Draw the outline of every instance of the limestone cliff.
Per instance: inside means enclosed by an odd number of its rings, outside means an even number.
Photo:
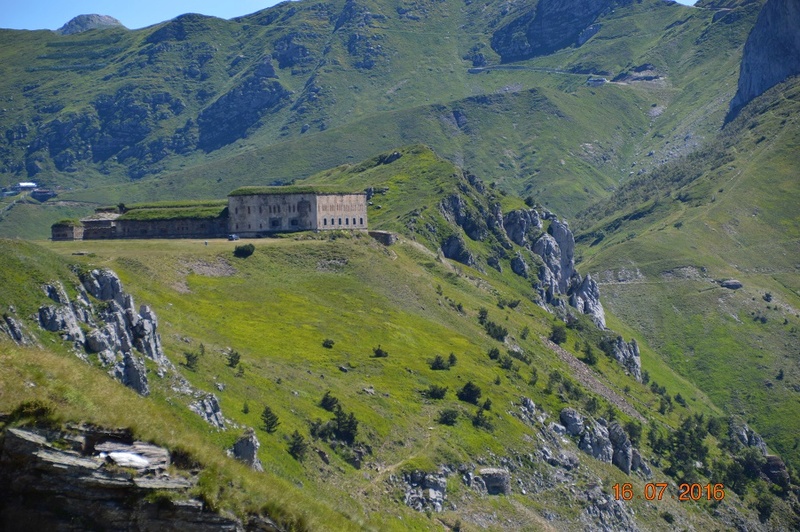
[[[800,72],[800,7],[800,3],[795,0],[768,0],[760,12],[756,23],[745,44],[737,92],[730,104],[729,120],[735,117],[746,104],[775,85]]]

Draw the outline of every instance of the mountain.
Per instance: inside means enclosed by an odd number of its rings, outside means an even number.
[[[25,191],[1,200],[0,235],[44,239],[55,220],[80,217],[100,207],[221,198],[240,185],[331,184],[369,192],[369,228],[390,231],[398,241],[388,247],[360,233],[293,234],[254,242],[254,254],[236,259],[228,242],[144,241],[2,242],[0,289],[4,385],[14,392],[0,396],[2,430],[33,426],[32,434],[11,432],[11,442],[42,441],[51,457],[75,451],[120,483],[119,471],[101,464],[91,445],[80,452],[69,446],[93,433],[71,428],[80,421],[131,430],[128,444],[148,441],[181,457],[188,445],[197,461],[124,480],[135,485],[164,473],[195,483],[164,496],[139,494],[125,511],[144,516],[155,503],[220,511],[244,528],[268,518],[283,528],[471,528],[797,529],[798,375],[795,365],[800,309],[798,274],[798,79],[793,60],[797,35],[793,3],[784,1],[702,0],[692,8],[658,0],[457,4],[430,1],[336,0],[289,2],[230,21],[190,14],[138,31],[112,27],[73,35],[1,30],[0,179],[5,186],[33,180],[59,194],[41,203]],[[0,462],[0,483],[22,473],[9,467],[49,468],[12,448],[13,459]],[[138,406],[97,407],[101,396],[128,398]],[[681,483],[707,489],[679,505]],[[87,391],[72,385],[83,371],[94,384]],[[153,355],[153,332],[156,325],[165,358]],[[86,288],[102,277],[114,296]],[[669,501],[650,497],[663,480]],[[228,449],[247,465],[224,458]]]
[[[57,30],[57,33],[64,35],[72,35],[95,29],[103,29],[117,27],[125,28],[120,21],[112,17],[106,15],[91,14],[87,15],[80,15],[72,19]]]

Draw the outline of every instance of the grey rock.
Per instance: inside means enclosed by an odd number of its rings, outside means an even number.
[[[511,261],[511,269],[515,274],[524,278],[528,278],[529,274],[529,267],[523,257],[521,252],[518,251],[514,257]]]
[[[544,276],[551,279],[556,283],[557,289],[557,293],[563,293],[560,288],[561,270],[561,249],[554,237],[549,234],[545,233],[533,243],[533,251],[543,259],[544,263],[544,269],[547,271],[540,271],[539,277],[541,281],[545,282]]]
[[[609,428],[609,438],[613,447],[613,452],[612,463],[625,473],[630,474],[631,468],[633,448],[629,439],[623,428],[618,423],[614,422]]]
[[[146,374],[146,369],[143,361],[128,351],[122,354],[122,361],[118,363],[112,371],[112,375],[125,385],[131,388],[141,395],[145,396],[149,395],[149,386]]]
[[[567,428],[563,425],[553,422],[551,422],[548,426],[549,429],[555,434],[560,436],[568,434],[567,433]]]
[[[470,206],[462,196],[458,194],[452,194],[440,202],[440,210],[445,218],[461,227],[470,239],[478,241],[484,240],[488,235],[488,227],[483,217]]]
[[[489,266],[502,273],[503,269],[497,256],[489,256],[487,259],[487,263]]]
[[[86,334],[85,345],[86,350],[90,353],[98,353],[106,351],[110,349],[111,345],[106,335],[98,329],[95,329]]]
[[[729,120],[737,115],[741,108],[753,99],[775,85],[800,72],[800,34],[797,30],[800,25],[800,4],[795,0],[768,0],[764,5],[752,30],[745,43],[739,76],[737,92],[730,104]]]
[[[740,449],[747,447],[753,447],[759,449],[762,455],[767,456],[767,447],[762,437],[745,423],[742,423],[736,420],[731,420],[729,427],[729,439]]]
[[[64,305],[59,306],[43,306],[39,308],[38,317],[40,325],[46,330],[53,332],[61,332],[65,334],[67,340],[82,344],[85,340],[84,335],[70,306]]]
[[[568,290],[568,284],[574,270],[574,237],[566,222],[562,222],[557,220],[552,220],[548,232],[553,238],[557,244],[560,251],[560,273],[558,279],[560,292],[565,295]]]
[[[63,286],[60,282],[54,282],[56,283],[44,285],[43,289],[44,289],[46,295],[55,302],[61,305],[67,305],[70,303],[67,295]]]
[[[0,331],[5,332],[17,345],[31,345],[36,343],[33,337],[25,333],[21,324],[12,317],[5,313],[1,322],[0,320]]]
[[[116,27],[119,28],[124,28],[121,22],[115,18],[107,15],[91,14],[85,14],[74,17],[55,32],[64,35],[72,35],[95,29],[103,29]]]
[[[467,249],[466,245],[462,239],[457,235],[453,234],[442,242],[442,252],[445,257],[469,266],[475,266],[475,259],[471,252]]]
[[[641,472],[644,477],[648,479],[652,477],[652,470],[642,456],[638,450],[634,448],[632,451],[631,464],[631,470]]]
[[[734,290],[742,288],[743,284],[739,281],[734,279],[730,279],[728,280],[724,280],[719,283],[721,287]]]
[[[504,494],[510,494],[510,474],[507,469],[495,468],[481,468],[478,472],[486,487],[486,491],[491,495]]]
[[[91,295],[97,299],[104,301],[114,300],[121,304],[122,295],[123,291],[121,282],[115,272],[108,270],[98,270],[96,269],[83,276],[81,280],[84,287]]]
[[[638,346],[634,338],[629,343],[624,341],[621,336],[618,336],[612,346],[612,350],[611,354],[613,358],[619,362],[637,381],[641,382],[642,375],[640,354]]]
[[[534,230],[542,228],[542,224],[535,210],[513,210],[506,214],[503,219],[503,226],[507,235],[510,240],[518,245],[526,247],[530,244],[530,238]]]
[[[568,435],[572,436],[580,435],[584,429],[584,421],[582,416],[573,408],[564,408],[560,413],[560,420],[565,427]]]
[[[207,394],[189,405],[189,409],[202,417],[208,423],[220,429],[225,429],[225,420],[222,414],[218,400],[214,394]]]
[[[231,456],[247,464],[254,470],[259,472],[263,472],[263,467],[257,455],[260,444],[255,432],[252,428],[247,428],[245,432],[234,444],[229,452]]]
[[[632,516],[631,512],[621,500],[615,500],[611,494],[604,491],[600,486],[594,485],[579,494],[578,499],[586,502],[586,504],[580,519],[586,524],[586,529],[606,531],[610,532],[619,530],[634,531],[639,530]]]
[[[579,449],[599,460],[606,462],[611,462],[613,457],[613,447],[609,437],[608,429],[599,423],[595,423],[591,427],[587,427],[584,431],[579,444]]]
[[[591,316],[594,323],[601,329],[605,329],[605,317],[603,307],[599,300],[600,296],[599,287],[589,273],[582,281],[580,275],[575,271],[573,283],[570,290],[570,305],[583,314]]]

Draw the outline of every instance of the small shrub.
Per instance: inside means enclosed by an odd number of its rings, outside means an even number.
[[[567,336],[565,326],[558,324],[553,325],[551,332],[550,339],[555,344],[559,345],[563,343],[567,340]]]
[[[437,418],[437,422],[445,425],[452,426],[456,424],[459,414],[458,410],[454,409],[443,409],[439,414]]]
[[[507,355],[503,355],[499,360],[499,364],[502,369],[507,370],[512,370],[513,368],[513,359]]]
[[[499,359],[500,355],[500,351],[497,347],[493,347],[488,351],[487,355],[491,360],[495,360]]]
[[[227,363],[229,367],[234,368],[239,364],[241,357],[237,351],[232,350],[227,353]]]
[[[262,412],[261,417],[263,424],[264,430],[269,433],[274,433],[277,429],[280,424],[279,418],[272,410],[269,406],[265,406],[264,410]]]
[[[487,398],[484,402],[482,406],[482,409],[487,411],[491,410],[492,402],[490,398]]]
[[[433,384],[424,392],[427,398],[438,400],[444,399],[448,390],[447,387],[440,386]]]
[[[380,343],[377,347],[373,348],[373,357],[376,358],[383,358],[388,357],[388,352],[382,349],[380,345]]]
[[[589,365],[594,365],[598,362],[598,357],[590,345],[587,343],[584,347],[583,351],[584,355],[583,362]]]
[[[457,362],[457,358],[455,354],[451,352],[448,358],[448,363],[449,367],[453,367],[455,366]]]
[[[522,340],[526,340],[529,335],[530,331],[530,330],[528,326],[524,326],[520,333],[520,336]]]
[[[331,349],[334,345],[334,340],[330,339],[331,338],[327,338],[323,340],[322,345],[324,348]]]
[[[533,367],[531,376],[529,380],[529,384],[532,386],[536,385],[538,381],[538,372],[536,368],[534,368]]]
[[[483,325],[486,321],[488,317],[488,311],[485,307],[480,307],[478,315],[478,319],[479,323]]]
[[[505,341],[508,331],[505,327],[499,325],[492,321],[487,321],[484,323],[484,327],[488,335],[494,339],[501,342]]]
[[[478,428],[482,428],[488,431],[492,431],[494,427],[490,420],[485,416],[485,411],[483,408],[479,408],[476,413],[472,418],[472,423],[474,427]]]
[[[449,365],[446,360],[442,356],[437,354],[434,358],[430,363],[430,368],[433,370],[449,370]]]
[[[288,453],[297,460],[302,462],[304,460],[308,447],[304,437],[296,430],[295,430],[290,437],[289,443],[287,449]]]
[[[334,397],[328,389],[325,393],[320,401],[319,405],[327,411],[332,412],[336,409],[339,404],[338,398]]]
[[[469,381],[457,392],[457,396],[459,400],[477,405],[482,393],[481,389],[475,384],[471,381]]]
[[[254,253],[255,247],[253,244],[247,243],[249,244],[240,245],[236,246],[234,250],[234,256],[238,258],[246,258],[250,256]]]
[[[249,404],[245,401],[242,408],[242,413],[245,414],[249,414],[250,411]]]
[[[200,354],[195,352],[186,351],[184,352],[185,362],[184,364],[186,368],[192,371],[196,371],[199,361]]]

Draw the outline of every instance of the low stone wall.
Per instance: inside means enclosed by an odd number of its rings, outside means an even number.
[[[167,220],[133,220],[117,219],[113,238],[212,238],[223,237],[228,234],[228,218],[216,218],[214,219],[189,219]]]

